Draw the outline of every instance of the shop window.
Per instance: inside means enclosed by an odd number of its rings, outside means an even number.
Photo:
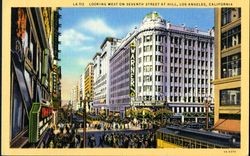
[[[220,90],[220,106],[227,106],[236,105],[240,105],[240,88],[234,88],[230,89]]]
[[[24,128],[28,126],[28,119],[25,111],[23,102],[20,90],[16,77],[14,75],[13,86],[13,91],[12,96],[13,94],[12,105],[12,116],[11,123],[12,121],[11,130],[12,131],[11,138],[12,138],[16,137],[18,134],[24,130]]]
[[[221,77],[223,78],[236,76],[241,74],[241,54],[239,53],[225,57],[221,59],[221,67],[222,65],[221,72]]]
[[[241,43],[241,25],[237,26],[227,31],[222,33],[221,36],[222,40],[221,41],[221,50],[223,50],[237,45]]]

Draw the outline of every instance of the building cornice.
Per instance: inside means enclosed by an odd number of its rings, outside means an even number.
[[[228,83],[235,82],[237,82],[241,80],[241,76],[239,75],[240,76],[231,77],[229,78],[217,79],[213,81],[212,80],[212,84],[216,85]]]

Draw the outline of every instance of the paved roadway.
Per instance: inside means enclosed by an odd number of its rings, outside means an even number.
[[[101,148],[103,147],[98,147],[100,139],[100,136],[101,138],[103,134],[117,133],[121,133],[125,134],[123,133],[130,134],[134,133],[139,134],[144,134],[148,132],[149,130],[132,129],[131,129],[129,130],[111,130],[107,131],[99,130],[93,130],[87,131],[86,138],[87,138],[89,137],[87,136],[92,136],[93,134],[96,139],[96,146],[93,148]],[[83,133],[82,135],[82,130],[78,130],[78,132],[82,137]],[[88,143],[88,139],[86,141],[87,148],[88,146],[89,148]],[[110,147],[108,146],[104,144],[104,147]]]

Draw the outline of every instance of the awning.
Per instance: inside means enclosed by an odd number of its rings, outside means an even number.
[[[236,120],[224,119],[219,119],[214,126],[213,129],[220,131],[235,133],[240,133],[240,120]]]

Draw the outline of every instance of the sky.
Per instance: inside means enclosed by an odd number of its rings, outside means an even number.
[[[198,27],[198,29],[206,31],[214,26],[214,9],[204,9],[199,8],[195,9],[189,8],[122,8],[63,8],[60,12],[62,16],[60,22],[62,26],[60,30],[62,34],[59,39],[61,43],[60,47],[61,51],[60,57],[61,59],[60,64],[62,68],[62,100],[69,100],[70,96],[70,92],[74,85],[76,85],[80,78],[80,75],[84,73],[84,70],[87,64],[92,61],[92,59],[96,52],[100,52],[100,46],[106,37],[114,37],[122,39],[136,26],[138,27],[147,13],[154,11],[158,12],[162,18],[175,25],[179,25],[184,24],[188,27]]]

